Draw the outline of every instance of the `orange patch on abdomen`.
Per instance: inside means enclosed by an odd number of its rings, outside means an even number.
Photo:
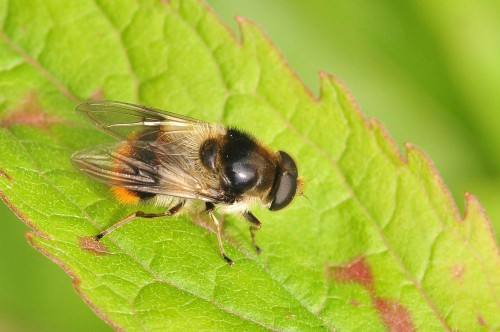
[[[111,189],[115,196],[122,202],[126,204],[138,204],[140,201],[149,199],[155,196],[155,194],[146,192],[140,192],[133,189],[124,188],[130,181],[129,177],[134,175],[132,171],[138,171],[132,164],[134,159],[147,163],[152,162],[152,158],[156,157],[154,153],[137,145],[133,145],[133,142],[138,138],[144,140],[155,139],[157,134],[155,129],[150,132],[148,130],[144,130],[127,137],[127,141],[117,148],[116,153],[122,157],[120,158],[116,158],[113,163],[112,167],[112,171],[122,175],[115,177],[111,182],[113,183]],[[149,135],[155,135],[155,137],[146,137]]]
[[[114,183],[118,186],[111,186],[111,190],[118,200],[126,204],[135,204],[139,203],[140,199],[136,192],[122,187],[120,187],[120,181],[115,179]],[[133,149],[131,145],[125,144],[117,150],[117,154],[118,153],[124,156],[129,156],[133,153]],[[112,171],[119,171],[119,164],[115,164]]]
[[[117,198],[119,200],[123,203],[128,204],[138,204],[140,200],[140,197],[133,191],[125,188],[113,186],[111,189],[113,193]]]

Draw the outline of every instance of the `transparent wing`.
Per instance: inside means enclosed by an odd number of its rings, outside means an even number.
[[[179,151],[178,145],[174,142],[161,142],[127,141],[113,144],[107,144],[76,152],[72,157],[72,161],[76,168],[85,174],[108,185],[121,187],[135,191],[193,199],[217,203],[224,202],[224,192],[216,186],[217,181],[200,175],[196,168],[195,161]]]
[[[133,138],[138,139],[133,135],[148,129],[154,130],[161,127],[164,131],[177,132],[188,131],[195,125],[203,123],[203,122],[192,118],[144,106],[114,101],[89,101],[81,104],[77,107],[76,111],[87,115],[97,126],[102,131],[116,138],[121,140]]]

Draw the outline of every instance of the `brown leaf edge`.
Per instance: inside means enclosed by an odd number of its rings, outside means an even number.
[[[80,286],[81,281],[66,264],[35,243],[35,237],[38,236],[47,240],[51,240],[50,236],[39,231],[37,227],[21,212],[12,204],[2,192],[0,192],[0,197],[10,209],[14,212],[16,216],[24,222],[33,232],[26,232],[25,235],[30,245],[62,268],[72,279],[73,286],[76,292],[83,300],[96,314],[99,317],[116,331],[122,331],[124,330],[112,321],[90,301],[81,289]]]
[[[81,289],[80,286],[81,281],[66,264],[54,256],[43,248],[37,245],[35,241],[35,234],[26,231],[25,235],[27,239],[31,246],[32,246],[41,253],[48,258],[61,267],[72,279],[72,283],[74,288],[77,293],[83,300],[96,314],[99,317],[116,331],[124,331],[124,329],[115,324],[108,316],[97,308],[87,297]]]
[[[400,151],[395,141],[384,126],[379,120],[372,118],[366,118],[357,102],[341,79],[331,74],[320,72],[320,78],[323,80],[331,80],[339,87],[350,103],[361,121],[364,123],[366,130],[373,132],[378,132],[390,149],[391,154],[396,156],[400,162],[407,166],[409,165],[409,155],[414,155],[419,159],[423,161],[426,167],[434,177],[434,181],[441,190],[442,194],[444,194],[449,205],[452,209],[454,215],[454,219],[460,222],[467,222],[472,216],[472,211],[476,211],[483,220],[492,238],[496,239],[493,225],[484,208],[476,196],[468,192],[464,192],[465,209],[461,217],[459,210],[453,197],[447,186],[444,182],[432,160],[425,152],[408,142],[404,142],[404,150],[407,157],[405,158]],[[500,255],[500,248],[495,240],[497,251]],[[321,102],[321,94],[319,99]]]

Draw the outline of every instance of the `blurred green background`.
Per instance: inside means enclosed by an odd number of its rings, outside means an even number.
[[[286,57],[291,67],[314,93],[318,94],[318,71],[333,73],[346,84],[366,115],[381,120],[400,147],[406,141],[420,148],[430,156],[453,195],[463,215],[463,191],[471,192],[479,198],[495,226],[497,238],[500,228],[500,2],[471,0],[453,1],[395,1],[279,0],[208,0],[207,2],[229,27],[237,32],[234,16],[239,15],[251,19],[262,27]],[[0,204],[0,230],[2,234],[0,268],[0,331],[106,331],[111,329],[96,317],[73,290],[68,276],[57,266],[49,261],[27,244],[23,234],[29,230],[4,206]]]

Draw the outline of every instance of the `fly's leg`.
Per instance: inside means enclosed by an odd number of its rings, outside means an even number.
[[[222,239],[222,231],[220,222],[219,222],[214,213],[214,211],[215,207],[213,203],[206,203],[206,208],[205,210],[209,215],[211,219],[215,225],[217,229],[217,233],[219,249],[222,256],[225,261],[231,266],[233,262],[226,254],[223,246]]]
[[[137,211],[121,220],[117,222],[94,237],[94,239],[98,241],[113,231],[137,218],[148,218],[153,219],[151,218],[167,217],[172,216],[179,212],[184,205],[186,201],[182,201],[168,210],[162,213],[146,213],[142,211]]]
[[[258,256],[261,252],[261,248],[257,245],[255,237],[255,232],[261,228],[261,222],[249,211],[247,211],[243,213],[243,215],[247,221],[251,223],[250,229],[250,233],[253,245]]]

